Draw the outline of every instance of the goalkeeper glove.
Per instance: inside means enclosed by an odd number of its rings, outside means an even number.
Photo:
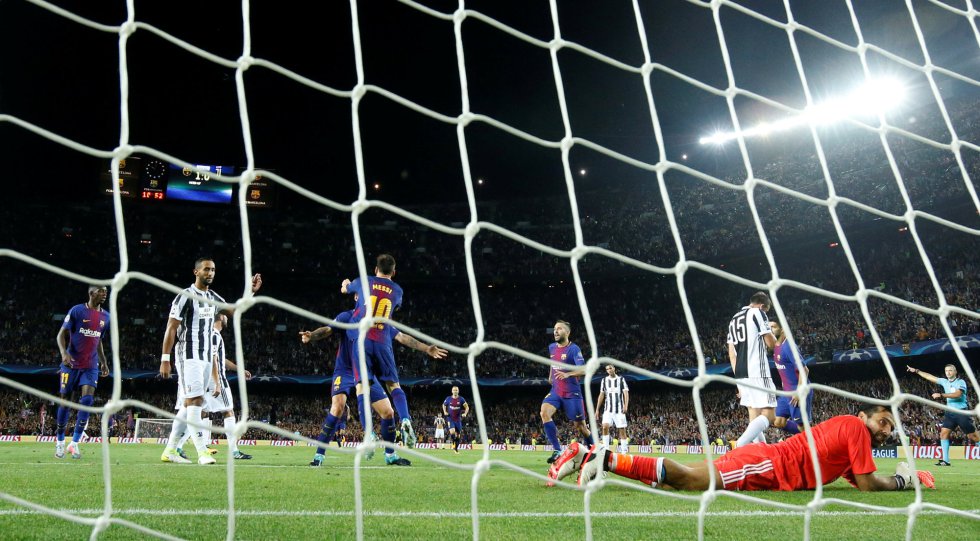
[[[935,478],[931,472],[917,470],[913,472],[906,462],[902,462],[897,465],[895,477],[897,491],[912,487],[912,477],[913,473],[918,477],[920,484],[928,488],[935,489]]]

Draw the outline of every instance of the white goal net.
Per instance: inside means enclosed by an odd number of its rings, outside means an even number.
[[[944,265],[956,258],[941,246],[975,253],[980,230],[977,188],[980,33],[973,1],[910,0],[872,9],[849,0],[835,6],[837,18],[816,18],[813,5],[724,1],[600,3],[595,19],[575,13],[584,6],[555,0],[539,5],[537,24],[492,3],[404,1],[382,7],[349,2],[354,80],[340,85],[319,74],[296,71],[289,57],[272,60],[253,52],[253,4],[241,2],[241,40],[234,54],[217,54],[199,45],[185,28],[156,26],[140,16],[146,4],[127,0],[123,17],[108,23],[54,3],[28,0],[51,24],[79,26],[92,35],[118,41],[118,142],[110,148],[91,145],[86,137],[50,129],[43,119],[0,112],[0,126],[18,138],[39,137],[83,155],[110,162],[112,179],[120,178],[119,162],[138,154],[194,170],[196,158],[130,137],[131,75],[147,66],[132,66],[128,52],[144,36],[165,41],[182,60],[221,67],[236,91],[242,149],[247,161],[240,175],[215,175],[217,180],[236,185],[243,277],[252,277],[255,246],[278,233],[250,228],[247,188],[258,176],[349,220],[353,237],[323,241],[352,244],[362,282],[372,273],[363,222],[380,214],[464,246],[457,275],[465,278],[464,310],[474,326],[452,336],[430,336],[395,313],[397,328],[463,358],[481,441],[489,441],[479,381],[483,360],[498,354],[545,372],[551,362],[501,333],[502,315],[488,311],[489,267],[522,257],[529,276],[547,272],[567,279],[568,309],[584,327],[576,335],[587,354],[585,382],[612,363],[623,372],[691,392],[700,442],[713,441],[701,397],[706,386],[736,382],[711,368],[720,355],[727,320],[755,289],[769,292],[794,352],[829,330],[813,319],[846,308],[867,335],[853,350],[887,359],[891,324],[934,326],[952,350],[974,398],[980,387],[956,330],[980,319],[973,296],[947,281],[959,270]],[[355,199],[327,198],[319,182],[256,167],[252,119],[288,103],[256,98],[250,77],[279,76],[324,100],[340,100],[351,120],[342,126],[354,165]],[[386,155],[365,153],[367,100],[448,131],[456,153],[424,175],[457,178],[455,221],[384,201],[366,165]],[[701,494],[665,492],[607,478],[582,488],[560,482],[567,497],[581,499],[585,539],[594,538],[593,503],[605,490],[636,489],[653,509],[663,497],[695,501],[698,539],[719,500],[730,498],[798,517],[802,538],[809,539],[813,519],[831,505],[907,517],[908,540],[921,513],[944,513],[980,526],[975,498],[958,507],[929,502],[917,479],[908,505],[880,506],[828,496],[821,486],[794,504],[713,487]],[[429,106],[440,101],[410,87],[403,94],[375,81],[364,60],[365,40],[385,37],[362,32],[379,9],[396,10],[446,38],[437,54],[454,59],[452,109]],[[664,365],[607,354],[632,327],[627,303],[614,312],[594,298],[619,279],[625,288],[647,279],[670,291],[677,304],[658,307],[658,319],[678,328],[688,370],[664,371]],[[520,213],[477,203],[485,183],[473,161],[501,141],[554,154],[550,179],[525,183]],[[141,233],[127,228],[120,189],[112,194],[120,266],[113,276],[87,276],[42,257],[0,247],[0,262],[16,260],[43,274],[110,286],[109,313],[134,288],[149,287],[164,295],[179,295],[184,287],[132,268],[127,238]],[[327,325],[331,315],[246,289],[228,297],[238,381],[233,385],[242,405],[235,437],[255,428],[302,443],[317,443],[254,416],[245,379],[248,312],[266,307]],[[470,58],[493,59],[496,52],[478,44],[487,34],[508,40],[509,46],[542,55],[537,74],[508,73],[513,102],[489,111],[478,107]],[[871,396],[804,380],[794,395],[803,399],[810,391],[888,406],[895,413],[899,443],[915,469],[903,407],[952,408],[906,390],[891,362],[881,362],[892,388],[886,396]],[[161,538],[174,536],[113,514],[110,442],[102,438],[106,504],[95,518],[26,501],[12,487],[0,489],[0,500],[90,527],[94,539],[112,524]],[[545,470],[531,471],[492,454],[486,445],[476,465],[452,463],[409,448],[398,452],[429,466],[471,470],[472,538],[481,537],[481,479],[494,469],[512,470],[546,483]],[[594,173],[580,164],[584,155],[621,175],[643,175],[649,199],[581,197]],[[135,437],[167,437],[173,414],[126,395],[121,378],[113,378],[110,400],[88,411],[111,414],[136,405],[161,419],[139,419]],[[356,455],[352,477],[357,539],[375,537],[365,523],[362,459],[374,443],[338,451]],[[554,126],[538,131],[537,110],[518,102],[546,82]],[[870,222],[900,231],[902,245],[890,254],[864,239]],[[227,461],[227,539],[237,538],[235,460]],[[118,375],[126,367],[119,317],[110,324],[111,370]],[[1,375],[0,385],[79,409],[79,405]],[[535,228],[526,220],[546,212],[569,217],[563,228]],[[621,96],[595,81],[633,85],[629,114],[619,112]],[[812,245],[788,249],[810,229],[819,231],[824,257]],[[594,384],[584,391],[592,433],[597,434]],[[605,41],[578,42],[592,24],[606,26]],[[934,191],[958,193],[960,207],[940,206],[934,196]],[[888,275],[877,262],[890,259],[915,277]],[[695,302],[721,283],[740,293]],[[899,99],[893,87],[867,94],[896,78],[911,82]],[[913,104],[912,112],[895,113],[887,108],[892,98]],[[366,330],[378,319],[362,320],[357,347],[363,355]],[[561,314],[541,313],[529,325],[548,326]],[[696,29],[673,28],[689,18],[702,21]],[[433,256],[431,275],[450,274]],[[721,300],[724,322],[709,314]],[[584,108],[601,111],[584,120],[576,114]],[[740,254],[720,259],[721,244]],[[519,163],[524,156],[517,153],[496,160]],[[101,432],[108,434],[108,415],[102,415]],[[603,115],[627,126],[603,124]],[[190,123],[207,130],[210,119]],[[776,78],[794,91],[777,90]],[[839,102],[847,94],[863,102]],[[158,355],[155,343],[142,353]],[[398,75],[411,81],[411,67]],[[412,189],[426,191],[425,179]]]

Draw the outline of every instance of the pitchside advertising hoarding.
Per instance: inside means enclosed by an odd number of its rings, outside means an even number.
[[[661,455],[683,454],[692,455],[703,455],[707,452],[705,446],[695,445],[630,445],[630,453]],[[541,452],[553,450],[550,445],[537,445],[490,443],[490,451],[520,451]],[[980,446],[950,446],[950,460],[980,460]],[[910,446],[914,459],[937,460],[942,456],[942,447],[938,445]],[[40,436],[0,435],[0,443],[55,443],[55,436]],[[293,440],[249,440],[239,440],[238,446],[268,446],[289,447],[301,445],[313,445],[306,442],[300,442]],[[907,458],[905,451],[902,447],[889,446],[872,448],[873,458]],[[123,438],[113,437],[109,442],[113,444],[142,444],[165,445],[168,438]],[[425,442],[417,444],[416,449],[452,449],[452,443],[431,443]],[[708,446],[713,456],[724,455],[730,450],[724,446]],[[459,450],[483,450],[483,444],[464,443],[459,446]],[[341,445],[346,448],[356,448],[361,442],[357,441],[344,441]],[[85,436],[82,443],[101,443],[102,437],[89,438]],[[226,441],[222,439],[213,439],[210,445],[226,445]]]

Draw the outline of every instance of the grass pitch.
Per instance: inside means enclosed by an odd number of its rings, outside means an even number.
[[[354,457],[332,448],[321,469],[310,468],[311,447],[248,447],[255,460],[235,462],[235,539],[345,539],[356,537]],[[473,466],[484,457],[481,451],[425,451],[420,456],[400,451],[401,456],[412,459],[413,467],[384,466],[381,454],[361,467],[365,539],[440,539],[473,536],[472,501]],[[159,462],[162,445],[112,445],[110,450],[113,517],[186,539],[214,540],[227,538],[229,509],[227,447],[219,446],[218,466],[178,465]],[[494,463],[478,478],[479,537],[486,539],[581,539],[586,535],[586,492],[560,486],[547,489],[542,480]],[[105,499],[101,444],[85,444],[81,460],[55,459],[50,443],[0,443],[0,493],[93,520],[103,511]],[[588,498],[594,539],[696,539],[699,502],[675,498],[662,491],[652,494],[611,483]],[[913,540],[977,540],[980,536],[980,461],[956,461],[952,468],[936,468],[921,459],[918,466],[935,472],[938,490],[924,492],[923,501],[972,512],[973,519],[926,510],[914,520]],[[805,517],[798,512],[719,495],[709,506],[705,522],[705,538],[729,541],[733,539],[771,540],[802,539]],[[812,518],[811,539],[859,539],[863,541],[904,539],[908,516],[863,510],[833,503]],[[0,539],[86,539],[94,528],[42,514],[0,499]],[[840,481],[824,489],[824,497],[895,509],[914,502],[914,492],[862,493]],[[545,474],[547,453],[496,451],[489,458]],[[753,496],[782,504],[805,505],[813,498],[813,492],[779,493],[749,493]],[[99,537],[103,539],[145,539],[147,534],[113,523]],[[878,459],[879,471],[892,472],[898,460]],[[458,469],[423,457],[431,457],[470,469]],[[697,493],[679,493],[696,499]]]

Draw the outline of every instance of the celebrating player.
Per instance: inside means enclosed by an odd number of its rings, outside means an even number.
[[[935,488],[934,476],[929,471],[912,471],[905,462],[898,464],[895,475],[875,475],[876,467],[872,457],[872,441],[882,444],[890,437],[896,421],[887,407],[868,404],[856,416],[848,415],[834,417],[811,427],[822,477],[817,480],[806,435],[802,433],[775,444],[758,443],[741,446],[714,460],[716,488],[744,491],[770,490],[777,491],[810,490],[843,477],[853,486],[862,491],[902,490],[911,487],[914,474],[925,487]],[[570,448],[565,453],[577,453],[581,464],[578,480],[580,486],[595,480],[601,472],[607,471],[657,487],[685,490],[705,490],[709,488],[710,474],[707,461],[689,466],[661,457],[647,457],[615,453],[594,445],[588,452],[578,445],[574,450]],[[572,465],[561,472],[565,476],[574,470],[574,458],[565,462]]]
[[[224,299],[209,288],[216,273],[215,262],[209,258],[199,258],[195,263],[193,271],[196,281],[173,300],[163,342],[160,369],[160,376],[167,380],[171,374],[171,349],[174,353],[179,387],[184,397],[185,410],[176,416],[167,445],[160,459],[165,462],[187,463],[190,461],[176,454],[175,443],[186,428],[188,419],[200,420],[206,391],[212,375],[216,375],[217,365],[214,356],[213,327],[218,310],[214,303],[224,303]],[[191,437],[198,453],[198,464],[212,464],[216,462],[208,450],[202,433],[192,429]],[[257,273],[251,280],[251,292],[257,292],[262,284],[261,276]],[[234,310],[225,310],[228,314]]]
[[[443,412],[449,420],[449,429],[453,444],[453,450],[457,455],[459,452],[459,446],[462,436],[462,418],[467,417],[469,410],[469,405],[463,397],[459,395],[459,386],[453,386],[451,390],[451,395],[445,399],[442,405]]]
[[[774,410],[776,406],[776,394],[748,387],[742,383],[775,390],[765,349],[775,347],[775,340],[771,331],[766,313],[771,307],[771,302],[767,293],[759,291],[751,296],[749,304],[734,315],[729,325],[727,338],[729,357],[733,370],[735,379],[741,382],[737,385],[741,405],[748,408],[750,421],[746,429],[736,442],[738,447],[755,441],[765,442],[764,432],[774,420]]]
[[[607,375],[602,380],[595,410],[600,417],[602,428],[602,445],[608,448],[610,444],[610,436],[609,432],[610,426],[614,424],[618,430],[620,452],[625,453],[629,451],[629,440],[626,433],[627,421],[626,417],[629,401],[629,388],[625,378],[617,375],[615,366],[608,364],[606,368]]]
[[[71,307],[56,337],[62,362],[59,368],[59,393],[62,399],[75,401],[84,406],[92,406],[99,377],[108,376],[109,372],[102,344],[103,337],[109,326],[110,314],[100,306],[106,301],[107,290],[106,286],[90,285],[88,289],[88,302]],[[66,428],[72,409],[59,404],[56,420],[57,425],[55,458],[64,458],[66,449],[64,441]],[[72,439],[66,450],[75,459],[81,458],[80,443],[90,412],[79,409],[76,418],[76,423]],[[81,399],[76,398],[80,391]]]
[[[568,322],[560,320],[555,323],[553,331],[555,342],[549,345],[549,354],[552,361],[571,365],[577,368],[561,369],[554,366],[550,367],[549,380],[553,387],[541,403],[540,414],[546,436],[554,451],[546,462],[552,465],[558,458],[562,449],[553,417],[557,410],[562,409],[589,446],[594,443],[585,418],[585,409],[578,377],[584,375],[584,357],[579,346],[569,340],[570,326]]]
[[[401,420],[402,439],[408,447],[413,447],[416,441],[416,437],[411,420],[406,396],[400,385],[391,342],[392,335],[384,332],[387,324],[378,322],[368,331],[365,343],[365,350],[370,370],[384,385]],[[376,258],[375,276],[368,278],[367,290],[371,317],[379,317],[390,318],[401,305],[403,294],[402,288],[392,280],[396,272],[394,257],[388,254],[381,254]],[[347,279],[342,282],[341,293],[360,295],[365,293],[359,278],[352,281]],[[354,316],[350,322],[357,323],[366,316],[363,305],[357,305],[354,310]],[[348,335],[356,341],[358,330],[348,330]]]
[[[951,364],[947,364],[944,369],[946,378],[937,378],[929,373],[907,366],[908,371],[917,374],[924,379],[943,387],[944,393],[933,393],[931,397],[937,400],[945,397],[948,407],[963,410],[968,410],[966,381],[957,377],[958,372],[955,366]],[[952,430],[957,427],[961,428],[967,438],[980,446],[980,431],[976,431],[971,415],[954,413],[946,411],[944,414],[940,437],[943,458],[937,462],[935,466],[951,466],[949,455],[950,442],[949,438]]]
[[[321,466],[326,448],[339,429],[346,408],[347,396],[351,389],[360,389],[355,340],[347,333],[342,333],[334,364],[331,407],[321,429],[321,434],[316,438],[324,444],[316,450],[311,466],[316,467]],[[381,416],[381,437],[387,441],[394,441],[394,412],[388,399],[383,390],[369,370],[368,380],[372,382],[370,395],[372,408]],[[425,352],[434,358],[441,359],[449,352],[434,345],[428,345],[398,331],[395,327],[388,325],[383,332],[395,335],[395,340],[407,347]],[[312,331],[300,331],[299,335],[302,343],[321,340],[331,335],[335,330],[329,326],[325,326]],[[387,464],[410,465],[410,461],[398,457],[391,449],[386,449],[385,456]],[[352,323],[356,309],[337,314],[335,321],[342,323]],[[357,392],[359,402],[363,401],[363,393]],[[365,436],[371,432],[370,427],[365,427]],[[363,412],[363,403],[358,409]]]
[[[799,383],[800,375],[795,363],[791,345],[786,339],[781,324],[775,320],[770,322],[770,327],[777,343],[773,350],[773,359],[784,391],[795,391]],[[790,434],[797,434],[801,432],[802,414],[798,397],[778,396],[773,426],[781,429]],[[806,400],[807,418],[813,423],[812,410],[813,391],[811,390]],[[808,369],[804,366],[805,374],[809,375]]]

